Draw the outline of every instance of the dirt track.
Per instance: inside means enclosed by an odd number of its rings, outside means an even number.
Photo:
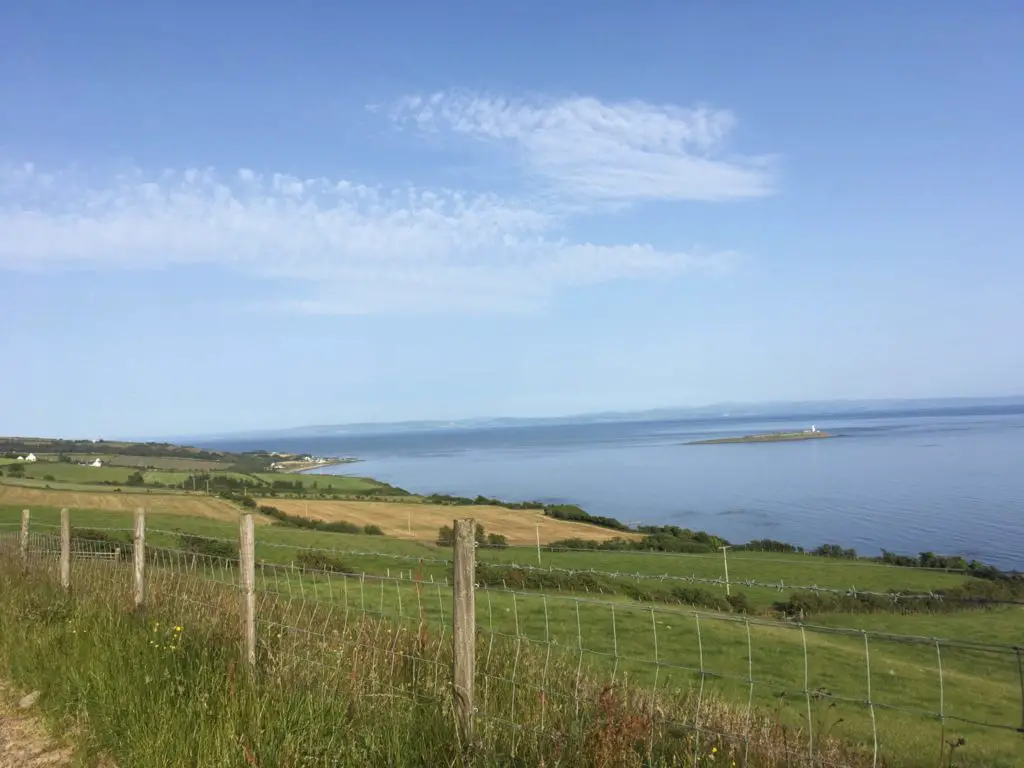
[[[66,766],[71,764],[72,750],[60,744],[52,738],[31,709],[23,711],[18,708],[16,695],[4,682],[0,680],[0,768],[40,768],[44,766]]]
[[[129,512],[141,506],[151,512],[158,513],[194,516],[227,521],[238,521],[239,509],[226,501],[215,497],[163,494],[127,493],[51,490],[11,485],[0,485],[0,504],[78,508]]]
[[[345,501],[306,501],[289,499],[269,499],[260,503],[274,505],[286,513],[327,521],[347,521],[361,525],[372,524],[379,525],[387,536],[421,540],[435,540],[439,527],[452,524],[454,518],[473,517],[489,532],[505,535],[510,544],[526,545],[536,543],[538,530],[541,543],[573,537],[597,540],[607,540],[623,534],[595,526],[553,519],[533,510],[512,510],[491,506],[454,506],[412,503]]]

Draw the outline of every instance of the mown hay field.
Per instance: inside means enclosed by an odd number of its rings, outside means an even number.
[[[0,488],[0,505],[22,505],[28,508],[36,507],[81,508],[108,511],[120,511],[129,512],[139,507],[144,507],[149,511],[157,513],[199,517],[224,521],[236,521],[239,516],[239,509],[229,502],[219,498],[205,495],[124,493],[57,490],[2,484]]]
[[[346,521],[361,525],[378,525],[387,536],[410,539],[435,540],[440,526],[451,525],[454,518],[473,517],[487,532],[505,535],[511,545],[527,545],[536,543],[539,534],[541,544],[574,537],[605,541],[616,537],[629,537],[634,536],[590,525],[546,517],[540,510],[516,510],[484,505],[458,506],[412,502],[394,502],[301,500],[273,498],[260,502],[276,507],[286,513],[323,521]]]

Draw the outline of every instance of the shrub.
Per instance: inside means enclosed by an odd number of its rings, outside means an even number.
[[[384,535],[379,526],[373,525],[362,526],[346,521],[321,521],[287,513],[274,506],[262,505],[257,508],[260,513],[273,518],[281,524],[305,529],[340,533],[355,534]]]
[[[615,518],[591,515],[577,505],[569,504],[556,504],[544,506],[544,514],[555,519],[580,522],[615,530],[626,531],[630,528]]]
[[[495,548],[499,549],[508,547],[507,537],[500,534],[492,533],[487,535],[486,544],[487,548]]]
[[[177,536],[180,548],[185,552],[204,556],[237,560],[239,556],[238,545],[232,541],[216,539],[180,532]]]
[[[486,586],[501,586],[514,589],[540,589],[595,592],[606,594],[615,594],[613,583],[604,577],[588,572],[550,571],[524,568],[516,566],[504,567],[486,563],[477,563],[476,579],[479,584]]]
[[[357,570],[342,561],[323,552],[310,550],[304,550],[299,553],[295,560],[296,565],[304,569],[337,573],[356,574]]]
[[[132,546],[130,542],[123,541],[102,531],[88,529],[74,530],[73,535],[75,542],[85,544],[89,551],[100,553],[112,553],[119,550],[122,558],[130,557],[132,550]]]
[[[832,544],[824,544],[813,550],[811,554],[823,557],[839,558],[844,559],[857,559],[857,554],[855,549],[843,549],[840,545]]]
[[[734,593],[726,597],[728,604],[733,612],[745,614],[752,613],[753,609],[745,593]]]
[[[719,595],[704,589],[693,587],[675,586],[669,592],[675,602],[704,607],[727,612],[731,607],[724,595]]]
[[[450,547],[454,545],[454,531],[452,527],[446,525],[439,528],[436,544],[442,547]]]
[[[759,540],[753,540],[745,544],[733,546],[733,550],[739,551],[770,552],[781,553],[804,553],[803,547],[797,546],[784,542],[768,539],[761,539]]]

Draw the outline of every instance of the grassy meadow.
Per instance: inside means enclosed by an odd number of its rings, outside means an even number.
[[[727,585],[722,554],[552,549],[542,545],[566,539],[606,540],[622,533],[588,524],[489,504],[439,505],[364,477],[266,472],[250,457],[107,455],[101,469],[55,461],[20,462],[22,477],[11,477],[9,459],[0,465],[0,622],[18,633],[0,632],[0,672],[21,686],[45,691],[41,706],[58,724],[79,724],[85,763],[107,753],[123,765],[653,765],[875,765],[900,766],[1014,766],[1024,764],[1024,661],[1024,615],[1018,603],[911,612],[912,603],[883,600],[864,612],[816,610],[802,621],[784,618],[778,606],[805,587],[844,593],[915,594],[967,589],[981,581],[965,573],[792,553],[729,551]],[[459,744],[450,701],[451,549],[434,543],[440,526],[471,516],[512,546],[477,549],[477,739],[473,745]],[[284,520],[255,512],[260,666],[252,676],[239,669],[238,520],[249,498],[283,511]],[[145,617],[130,614],[128,549],[134,508],[147,509],[150,597]],[[122,559],[73,561],[71,599],[54,587],[56,535],[60,508],[69,508],[78,550],[122,552]],[[25,573],[12,556],[23,508],[30,508],[34,557]],[[295,525],[295,520],[375,526],[382,535],[313,530]],[[230,493],[204,493],[206,479]]]
[[[574,703],[578,695],[574,676],[545,678],[555,663],[595,681],[617,680],[644,696],[686,701],[681,729],[695,716],[696,697],[739,717],[751,702],[755,711],[805,744],[835,738],[860,755],[873,748],[872,710],[867,706],[869,677],[880,751],[890,765],[933,765],[943,743],[963,737],[967,743],[957,749],[955,765],[1004,766],[1019,765],[1021,694],[1017,655],[1004,647],[1020,643],[1021,607],[1007,606],[949,613],[903,615],[897,607],[884,613],[816,615],[805,625],[776,620],[769,610],[788,588],[749,587],[743,581],[865,590],[918,592],[960,585],[970,577],[960,574],[789,554],[736,553],[729,557],[730,588],[747,595],[751,611],[746,615],[637,601],[620,595],[576,590],[485,588],[477,592],[479,689],[508,686],[513,679],[531,696]],[[333,622],[373,621],[414,634],[425,628],[442,636],[451,631],[450,550],[425,541],[297,529],[275,524],[257,528],[257,577],[262,611],[292,611],[302,631],[328,637]],[[632,552],[553,552],[541,551],[541,568],[599,571],[612,585],[688,578],[722,580],[721,555],[675,555]],[[182,552],[181,532],[228,542],[237,541],[237,520],[149,512],[147,526],[156,569],[200,581],[233,585],[237,576],[230,561]],[[78,535],[100,528],[127,542],[132,518],[125,510],[74,509],[71,517]],[[478,562],[497,569],[514,564],[538,566],[535,547],[478,550]],[[489,670],[490,659],[509,655],[522,652],[539,661],[540,668]],[[32,509],[33,532],[55,533],[60,516],[57,507]],[[21,507],[0,505],[0,531],[15,531]],[[273,620],[263,626],[261,639],[275,641],[283,627]],[[325,558],[316,569],[302,559],[313,550]],[[1004,724],[1007,730],[974,725],[962,720]],[[703,588],[723,592],[726,585],[700,582]]]
[[[620,680],[613,686],[568,655],[552,654],[523,641],[495,638],[479,651],[476,730],[472,743],[464,743],[455,727],[450,689],[450,633],[420,619],[414,628],[361,611],[325,613],[316,618],[295,603],[260,602],[260,651],[257,667],[251,672],[239,663],[239,609],[236,591],[212,581],[152,568],[145,615],[131,612],[126,568],[92,562],[79,566],[73,596],[66,596],[49,575],[53,569],[36,557],[27,572],[0,551],[0,623],[25,627],[23,633],[0,633],[0,665],[17,683],[45,691],[38,706],[57,727],[77,729],[78,765],[172,766],[538,766],[679,766],[712,763],[756,766],[869,765],[866,753],[822,732],[806,742],[799,731],[785,729],[769,714],[733,708],[712,694],[646,689]]]

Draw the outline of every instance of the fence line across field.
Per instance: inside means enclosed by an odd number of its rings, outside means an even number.
[[[608,571],[591,568],[540,567],[526,564],[490,562],[480,563],[490,569],[516,571],[539,574],[587,575],[617,579],[629,579],[638,582],[674,583],[722,588],[729,594],[731,586],[770,590],[780,593],[795,591],[838,596],[879,598],[896,604],[902,601],[925,600],[961,605],[996,605],[1023,606],[1024,601],[982,597],[952,597],[936,591],[903,591],[893,590],[882,592],[858,588],[854,585],[840,586],[761,581],[747,578],[712,578],[693,575],[657,574],[626,571]],[[313,547],[275,542],[261,542],[260,546],[302,552],[320,552],[353,557],[379,558],[421,565],[451,566],[453,561],[445,558],[374,551]],[[100,533],[124,534],[133,532],[132,528],[105,527],[88,529]],[[234,540],[222,537],[188,534],[197,539],[234,544]],[[152,527],[148,533],[174,537],[181,533]],[[933,573],[949,573],[948,569],[916,569]],[[60,529],[59,525],[39,523],[40,527]],[[891,565],[887,567],[900,571],[914,569]],[[609,554],[599,550],[583,550],[591,554]],[[816,563],[828,567],[831,563]],[[691,556],[684,554],[677,557],[686,558]],[[772,563],[781,562],[773,559]]]
[[[138,509],[131,528],[88,529],[100,533],[132,533],[130,568],[120,568],[122,550],[109,551],[110,543],[72,536],[70,511],[62,509],[60,526],[33,523],[26,509],[17,535],[0,533],[6,551],[17,547],[22,565],[56,555],[61,588],[73,592],[77,562],[94,578],[128,571],[134,610],[144,612],[153,580],[171,579],[185,601],[196,576],[212,589],[233,590],[242,626],[242,658],[249,667],[260,663],[260,632],[301,637],[318,647],[330,644],[340,621],[344,637],[358,616],[419,623],[421,633],[427,617],[435,617],[440,633],[431,666],[436,686],[446,676],[461,738],[470,744],[484,725],[504,724],[539,737],[552,717],[575,711],[592,695],[584,676],[585,662],[598,662],[610,670],[612,685],[630,674],[644,692],[651,711],[680,674],[695,679],[697,708],[682,721],[663,714],[663,722],[695,734],[694,750],[702,738],[731,738],[749,746],[755,691],[769,689],[780,699],[802,700],[806,757],[816,765],[815,711],[824,703],[849,705],[869,712],[872,763],[879,762],[879,711],[900,713],[940,724],[961,723],[991,730],[1024,732],[1024,664],[1021,647],[789,622],[674,607],[513,589],[476,583],[477,551],[474,520],[455,520],[452,559],[299,547],[293,549],[451,566],[452,583],[419,579],[412,570],[397,569],[397,575],[357,574],[260,561],[255,559],[256,533],[251,514],[242,515],[238,540],[199,536],[193,538],[238,545],[238,557],[220,557],[150,544],[147,535],[179,536],[180,532],[146,528],[145,510]],[[979,718],[948,710],[949,683],[959,652],[974,654],[1020,680],[1020,724]],[[872,657],[881,647],[930,649],[937,694],[934,708],[909,703],[890,685],[873,688]],[[810,661],[817,651],[853,655],[852,644],[833,649],[818,643],[826,636],[862,643],[863,693],[812,689]],[[724,733],[711,726],[707,686],[719,680],[746,690],[746,732]],[[753,630],[797,639],[793,678],[756,676]],[[719,586],[726,584],[850,594],[848,589],[621,573],[488,563],[487,567],[541,572],[588,573],[617,578],[669,579]],[[733,627],[740,637],[741,671],[714,667],[723,663],[721,627]],[[666,622],[689,622],[696,645],[695,664],[678,659],[681,626],[673,630]],[[623,646],[625,635],[636,635],[645,620],[650,631],[647,657]],[[373,639],[356,636],[350,645],[367,653],[379,652],[387,629],[378,622]],[[609,618],[610,637],[584,632],[581,612],[590,620],[605,613]],[[416,662],[397,646],[401,627],[390,634],[392,664]],[[311,664],[325,664],[313,646],[300,655]],[[507,688],[508,711],[494,703]],[[898,599],[933,598],[937,595],[904,593]],[[512,666],[494,666],[499,654],[506,654]],[[540,671],[539,683],[523,670]],[[651,745],[658,720],[652,713]],[[290,547],[279,543],[261,541],[261,546]],[[34,533],[34,529],[57,530],[57,534]],[[855,592],[893,598],[892,593]],[[395,695],[419,695],[396,689]]]
[[[903,571],[919,571],[925,573],[970,574],[970,568],[939,567],[916,565],[904,565],[872,559],[836,557],[832,558],[812,552],[776,552],[772,550],[739,549],[736,544],[726,548],[732,553],[726,557],[735,563],[762,562],[761,556],[770,555],[770,564],[804,565],[841,565],[859,568],[878,568]],[[542,544],[538,547],[543,554],[600,554],[613,557],[620,556],[641,556],[653,558],[723,562],[723,567],[727,568],[724,555],[701,552],[673,552],[650,549],[609,549],[572,547],[553,544]],[[130,528],[107,527],[92,529],[113,532],[132,532]],[[299,547],[273,542],[262,542],[260,546]],[[387,557],[406,558],[412,557],[380,553],[366,552],[367,555],[376,554]],[[196,536],[213,540],[228,540],[223,538],[196,534]],[[151,529],[151,532],[174,533],[178,532]],[[39,525],[60,528],[55,524],[36,523]],[[516,549],[528,546],[534,550],[534,545],[516,545]],[[12,524],[0,523],[0,529]],[[937,557],[951,557],[937,552]],[[740,583],[733,579],[732,584]]]

